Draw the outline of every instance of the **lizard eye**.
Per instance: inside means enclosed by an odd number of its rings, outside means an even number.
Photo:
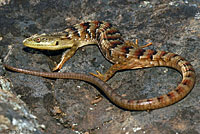
[[[36,41],[38,43],[42,40],[39,38],[37,38]]]

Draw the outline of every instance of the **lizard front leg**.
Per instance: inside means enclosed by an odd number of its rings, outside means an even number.
[[[66,61],[70,59],[75,53],[78,48],[79,47],[77,43],[75,43],[68,52],[67,49],[63,54],[60,62],[58,63],[60,64],[55,65],[57,66],[53,68],[53,71],[60,70]]]

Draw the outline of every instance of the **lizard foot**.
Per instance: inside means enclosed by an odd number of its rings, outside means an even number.
[[[102,75],[99,71],[95,71],[97,72],[97,74],[91,73],[90,74],[102,80],[102,81],[106,81],[106,80],[103,74]]]
[[[59,64],[53,68],[52,71],[56,71],[61,69],[62,67],[63,66],[59,66]]]

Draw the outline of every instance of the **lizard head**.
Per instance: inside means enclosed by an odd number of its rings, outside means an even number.
[[[36,34],[24,40],[23,43],[26,46],[32,48],[46,50],[57,50],[61,49],[68,48],[72,47],[73,45],[74,40],[69,37],[66,33],[58,32],[59,33],[49,34],[44,34],[38,35]]]

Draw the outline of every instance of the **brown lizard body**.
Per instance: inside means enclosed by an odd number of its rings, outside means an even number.
[[[81,74],[69,73],[53,73],[30,71],[16,68],[5,65],[5,67],[15,71],[39,76],[55,78],[67,78],[78,79],[86,81],[94,84],[98,86],[106,94],[109,99],[117,105],[126,109],[133,110],[146,110],[159,108],[167,106],[172,104],[180,100],[186,96],[192,89],[195,83],[195,73],[193,68],[191,64],[179,55],[172,53],[163,51],[147,50],[142,48],[152,45],[150,43],[141,47],[137,43],[133,43],[129,41],[124,41],[119,31],[109,23],[106,22],[94,21],[89,22],[78,24],[61,32],[56,33],[48,35],[35,35],[25,40],[24,41],[24,45],[30,47],[39,49],[56,50],[66,48],[71,48],[70,51],[65,52],[62,57],[61,62],[53,69],[56,70],[61,69],[63,65],[66,61],[72,57],[78,48],[90,44],[98,44],[99,47],[102,53],[106,58],[106,59],[115,64],[104,74],[102,74],[97,71],[98,74],[92,74],[100,79],[90,76]],[[104,82],[111,78],[117,70],[134,69],[150,67],[155,67],[157,66],[162,66],[169,67],[173,68],[177,70],[181,73],[183,78],[180,84],[173,90],[168,93],[158,97],[148,99],[138,100],[128,100],[123,98],[117,94]]]

